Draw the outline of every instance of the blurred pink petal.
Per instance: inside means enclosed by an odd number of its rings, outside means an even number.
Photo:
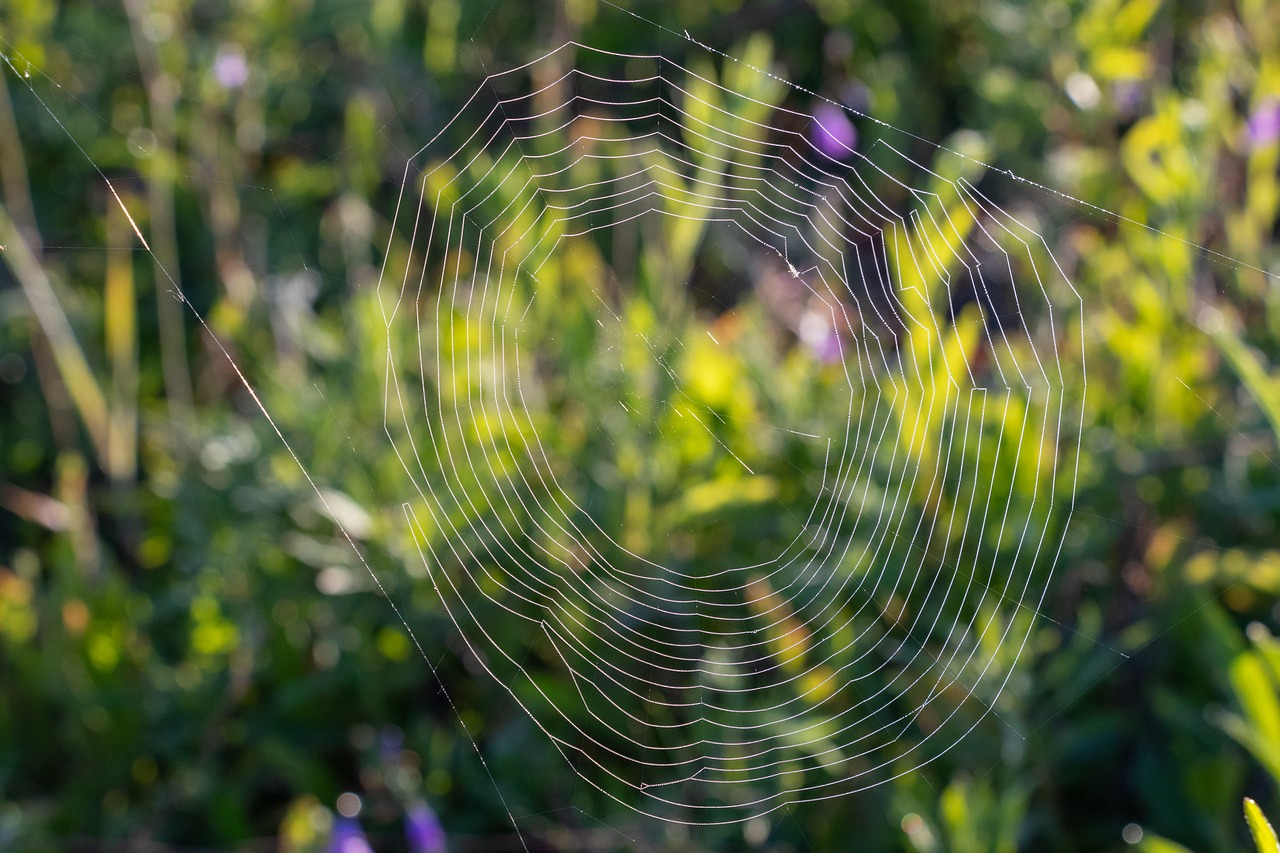
[[[330,842],[329,853],[372,853],[372,849],[358,822],[350,818],[339,816],[335,821]]]
[[[216,81],[226,89],[237,89],[241,87],[247,82],[249,71],[247,60],[243,51],[237,44],[225,44],[220,47],[214,61],[213,74]]]
[[[409,806],[406,812],[406,835],[411,853],[446,853],[446,838],[444,830],[432,809],[424,802],[417,802]]]
[[[816,110],[813,117],[812,134],[814,145],[825,154],[835,159],[843,159],[851,154],[857,141],[856,129],[842,108],[833,104],[825,103]]]
[[[1248,134],[1250,142],[1253,147],[1260,147],[1274,143],[1280,139],[1280,100],[1268,99],[1261,104],[1248,120]]]

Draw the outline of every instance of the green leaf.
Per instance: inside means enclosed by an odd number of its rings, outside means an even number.
[[[1276,435],[1280,438],[1280,380],[1271,375],[1269,368],[1258,351],[1246,343],[1234,325],[1224,318],[1222,322],[1216,322],[1216,317],[1221,315],[1215,315],[1215,322],[1206,330],[1251,395],[1255,398]]]
[[[1245,815],[1256,847],[1259,853],[1280,853],[1280,842],[1277,838],[1276,833],[1255,801],[1246,797],[1243,802]]]
[[[1215,723],[1250,752],[1253,757],[1262,765],[1275,780],[1280,781],[1280,749],[1274,741],[1262,735],[1259,730],[1244,719],[1234,714],[1222,713],[1214,716]]]
[[[1264,737],[1273,742],[1280,742],[1280,699],[1261,657],[1252,652],[1246,652],[1237,656],[1230,666],[1229,678],[1242,708],[1253,727]]]
[[[1160,836],[1146,834],[1131,848],[1140,853],[1193,853],[1190,849]]]
[[[727,509],[753,505],[776,499],[778,491],[778,483],[774,478],[765,476],[734,477],[720,478],[697,484],[686,490],[679,503],[677,513],[682,521],[701,518],[723,512]]]

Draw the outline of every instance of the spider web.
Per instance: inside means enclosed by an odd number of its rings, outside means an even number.
[[[386,328],[385,434],[411,485],[401,508],[416,553],[468,654],[505,689],[585,781],[626,806],[663,819],[698,824],[743,821],[789,804],[862,792],[938,759],[995,710],[1045,596],[1068,521],[1079,413],[1066,410],[1067,388],[1084,388],[1083,358],[1060,358],[1059,346],[1084,347],[1080,300],[1041,236],[961,176],[933,172],[882,137],[857,149],[818,144],[815,118],[780,106],[790,84],[748,62],[685,67],[663,57],[613,53],[570,42],[527,65],[491,75],[450,123],[408,162],[379,288]],[[709,325],[694,309],[689,283],[719,259],[762,293],[787,294],[793,338],[816,348],[801,407],[743,364],[789,356],[745,305]],[[663,463],[658,444],[692,448],[678,464]]]

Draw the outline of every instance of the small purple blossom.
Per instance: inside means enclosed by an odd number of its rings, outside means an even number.
[[[842,108],[834,104],[824,103],[815,110],[812,125],[812,142],[821,152],[835,159],[844,159],[851,154],[857,141],[856,129]]]
[[[839,332],[834,328],[826,317],[815,311],[809,311],[799,320],[798,337],[820,363],[831,364],[843,360],[843,350]]]
[[[1253,147],[1260,147],[1274,143],[1280,139],[1280,100],[1267,98],[1249,118],[1247,127],[1249,140]]]
[[[834,364],[843,360],[843,348],[838,333],[833,332],[813,346],[814,357],[820,362],[826,364]]]
[[[339,815],[335,820],[330,840],[329,853],[372,853],[372,849],[364,833],[359,824],[355,819]]]
[[[446,853],[446,838],[445,833],[435,813],[425,802],[418,801],[408,806],[405,817],[406,835],[411,853]]]
[[[216,81],[223,87],[227,89],[237,89],[243,86],[248,80],[249,70],[246,57],[241,46],[231,43],[220,46],[214,61],[213,68],[213,75]]]

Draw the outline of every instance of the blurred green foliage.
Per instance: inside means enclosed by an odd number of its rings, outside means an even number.
[[[340,791],[360,791],[375,848],[398,850],[404,804],[425,795],[462,850],[512,845],[508,807],[541,849],[730,850],[945,850],[1237,850],[1249,842],[1240,797],[1280,814],[1280,666],[1275,644],[1280,504],[1280,292],[1275,238],[1280,199],[1280,7],[1268,2],[1054,1],[1047,3],[840,0],[622,4],[669,29],[651,27],[603,2],[249,0],[221,6],[158,0],[116,4],[11,0],[0,14],[6,68],[0,102],[0,847],[16,849],[129,849],[149,842],[223,849],[320,849]],[[1043,614],[990,724],[928,768],[854,798],[792,807],[759,824],[695,830],[646,822],[584,789],[553,749],[466,659],[402,529],[403,473],[383,435],[384,325],[374,290],[405,158],[441,127],[487,74],[527,61],[571,37],[601,48],[707,62],[675,33],[686,32],[883,121],[1071,195],[1084,205],[991,171],[969,179],[1043,235],[1083,297],[1088,386],[1068,390],[1086,406],[1075,513]],[[605,410],[572,381],[619,382],[636,398],[673,393],[645,352],[602,380],[586,298],[536,321],[561,331],[555,374],[568,377],[534,425],[579,466],[602,523],[631,544],[753,557],[743,532],[771,522],[756,509],[812,488],[803,475],[821,462],[801,445],[758,446],[757,414],[816,420],[840,379],[799,345],[768,302],[748,294],[730,311],[672,293],[638,293],[624,322],[651,332],[668,299],[688,300],[687,329],[712,328],[734,346],[691,350],[678,367],[685,393],[726,414],[716,439],[775,464],[757,480],[720,481],[697,446],[707,433]],[[667,235],[669,275],[682,281],[716,260],[701,229]],[[600,259],[568,243],[557,256],[565,289],[593,280]],[[230,367],[226,349],[324,491],[323,503]],[[338,529],[351,532],[431,659],[424,660]],[[894,137],[914,160],[950,176],[963,166],[930,145]],[[767,97],[803,113],[817,104],[780,86]],[[142,252],[124,206],[150,243]],[[703,338],[671,327],[668,342]],[[179,288],[208,326],[173,297]]]

